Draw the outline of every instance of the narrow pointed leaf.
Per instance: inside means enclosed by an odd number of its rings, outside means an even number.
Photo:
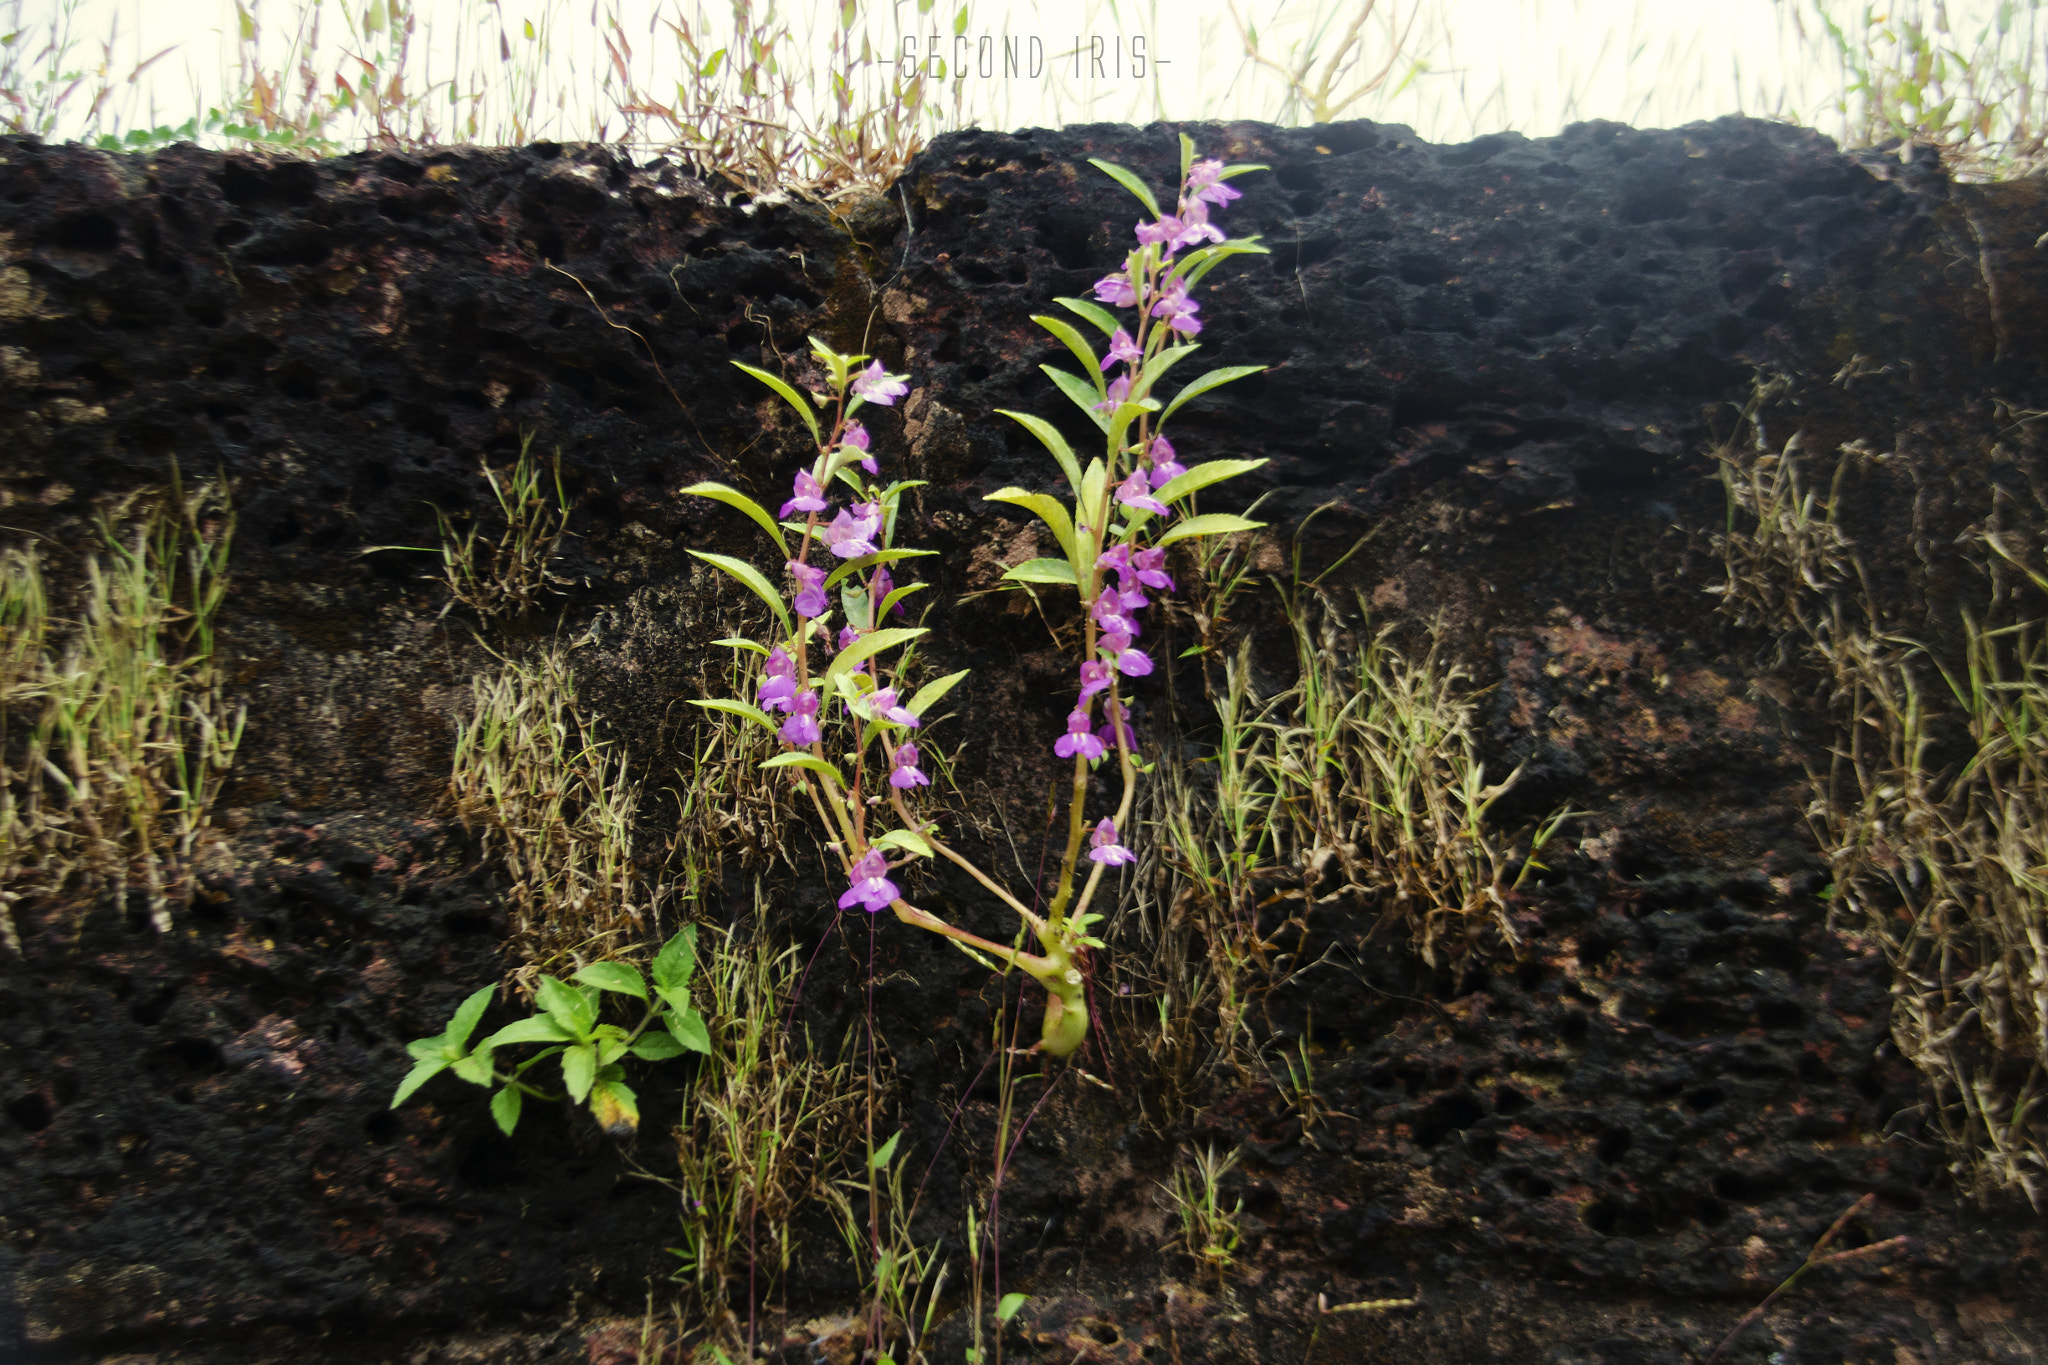
[[[571,1041],[573,1036],[550,1016],[540,1015],[520,1020],[502,1028],[485,1040],[481,1048],[495,1048],[514,1044],[535,1042],[558,1043]]]
[[[793,629],[788,607],[781,596],[758,570],[743,561],[727,556],[694,550],[689,550],[690,554],[727,572],[744,584],[771,607],[786,633]]]
[[[814,771],[844,784],[844,776],[837,767],[808,753],[790,752],[765,760],[758,765],[761,770],[768,770],[799,767]]]
[[[464,1047],[486,1010],[495,991],[495,986],[485,986],[470,995],[457,1009],[444,1034],[452,1047],[459,1051]]]
[[[1080,483],[1080,466],[1077,458],[1062,434],[1050,422],[1035,416],[1010,410],[997,409],[998,413],[1015,419],[1041,441],[1055,458],[1073,490],[1078,494]]]
[[[1066,507],[1048,495],[1029,492],[1020,488],[1008,487],[986,496],[985,500],[1002,502],[1022,507],[1040,517],[1052,531],[1057,542],[1071,560],[1075,556],[1076,536],[1073,522]],[[1085,478],[1081,484],[1085,490]]]
[[[420,1061],[405,1076],[393,1097],[390,1107],[395,1109],[413,1094],[428,1080],[453,1064],[449,1059],[440,1058]]]
[[[1045,558],[1039,558],[1025,561],[1008,569],[1003,575],[1003,580],[1078,587],[1073,564],[1069,560]]]
[[[758,708],[746,703],[725,699],[692,699],[691,704],[710,709],[737,715],[756,722],[773,733],[780,731],[776,722]]]
[[[873,841],[874,846],[891,847],[922,857],[929,858],[933,856],[933,850],[927,842],[918,836],[906,830],[893,830],[881,836]]]
[[[1191,382],[1179,391],[1167,405],[1160,419],[1162,425],[1177,410],[1188,401],[1220,386],[1252,374],[1260,373],[1266,366],[1235,366],[1211,370]]]
[[[845,673],[861,662],[887,649],[908,643],[929,633],[927,628],[891,628],[873,631],[843,650],[828,665],[826,672],[828,677]]]
[[[962,670],[926,684],[917,691],[907,704],[907,708],[922,719],[928,714],[930,708],[934,706],[960,682],[968,676],[971,670]]]
[[[734,361],[736,367],[758,379],[769,386],[785,400],[801,417],[810,431],[814,442],[822,445],[822,436],[811,403],[805,400],[795,388],[779,377],[758,368]]]
[[[706,481],[680,490],[683,495],[693,495],[714,499],[741,510],[759,525],[770,535],[785,558],[789,557],[788,545],[779,524],[765,509],[742,493],[723,484]]]
[[[910,549],[889,549],[843,561],[827,578],[824,585],[828,590],[851,575],[861,574],[878,565],[889,565],[909,558],[935,555],[937,551]]]
[[[1264,523],[1228,514],[1207,514],[1180,521],[1153,543],[1158,546],[1165,546],[1180,540],[1198,536],[1224,534],[1262,528]]]
[[[1161,350],[1146,363],[1132,391],[1140,399],[1149,397],[1154,384],[1176,364],[1199,349],[1199,344],[1186,344],[1168,347]]]
[[[1061,341],[1082,364],[1084,376],[1090,379],[1100,395],[1105,389],[1100,359],[1079,331],[1061,319],[1046,315],[1034,315],[1032,319]]]
[[[1160,218],[1161,214],[1158,203],[1151,190],[1134,173],[1119,165],[1091,157],[1090,163],[1113,179],[1137,197],[1154,219]]]
[[[1040,369],[1102,430],[1107,430],[1109,420],[1106,414],[1098,410],[1097,405],[1103,401],[1103,395],[1083,379],[1071,373],[1050,365],[1040,365]]]
[[[1256,469],[1268,462],[1264,459],[1248,460],[1224,460],[1204,462],[1173,478],[1153,495],[1165,502],[1171,502],[1214,484]]]
[[[1106,337],[1111,337],[1123,325],[1117,317],[1095,302],[1076,298],[1059,297],[1055,301],[1097,326]]]

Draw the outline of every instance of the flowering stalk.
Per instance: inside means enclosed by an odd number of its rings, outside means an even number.
[[[805,394],[765,370],[738,366],[776,391],[804,420],[818,451],[775,516],[729,486],[704,482],[684,490],[743,510],[774,540],[795,590],[788,597],[745,561],[693,550],[768,602],[779,628],[770,644],[740,638],[720,642],[764,659],[753,700],[701,699],[699,705],[744,717],[773,731],[786,748],[761,766],[785,769],[814,805],[848,880],[840,908],[891,909],[900,920],[945,936],[984,961],[1027,971],[1049,992],[1040,1049],[1070,1056],[1086,1037],[1085,953],[1103,946],[1088,930],[1101,916],[1088,911],[1106,869],[1136,861],[1125,843],[1139,769],[1125,686],[1154,672],[1139,623],[1154,594],[1174,591],[1165,550],[1179,540],[1256,528],[1241,516],[1191,514],[1185,501],[1199,490],[1262,465],[1262,460],[1218,460],[1186,468],[1159,428],[1185,402],[1261,367],[1226,367],[1203,373],[1163,403],[1152,392],[1202,329],[1192,291],[1208,271],[1233,254],[1264,251],[1255,238],[1227,240],[1208,215],[1239,196],[1225,181],[1261,166],[1194,160],[1193,143],[1183,135],[1180,194],[1173,215],[1162,214],[1148,187],[1122,166],[1092,162],[1138,197],[1149,212],[1121,272],[1097,282],[1094,300],[1057,300],[1109,339],[1105,357],[1063,318],[1034,318],[1081,361],[1082,375],[1041,367],[1103,433],[1105,452],[1083,465],[1058,430],[1039,417],[1004,410],[1043,443],[1061,468],[1072,501],[1012,487],[988,496],[1039,516],[1063,554],[1010,567],[1007,582],[1073,588],[1083,615],[1078,698],[1052,748],[1073,765],[1067,842],[1052,896],[1042,917],[939,837],[914,735],[931,709],[967,674],[955,672],[902,696],[924,628],[882,624],[922,583],[895,586],[890,567],[929,552],[895,547],[899,498],[918,481],[872,482],[879,469],[856,414],[864,404],[891,405],[908,392],[907,380],[862,355],[841,355],[813,338],[813,355],[827,375],[826,392]],[[1020,917],[1038,951],[992,942],[910,904],[889,874],[911,860],[936,857],[951,861]],[[1121,784],[1115,815],[1087,821],[1095,769],[1114,755]],[[1127,327],[1102,303],[1138,310]],[[831,499],[842,484],[853,500],[842,508]],[[842,624],[830,629],[835,587]]]

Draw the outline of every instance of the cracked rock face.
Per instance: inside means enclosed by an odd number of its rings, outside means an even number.
[[[1322,569],[1371,532],[1325,588],[1351,619],[1440,634],[1476,683],[1488,773],[1522,772],[1496,814],[1510,830],[1566,806],[1581,813],[1508,909],[1527,949],[1425,967],[1371,902],[1329,896],[1302,912],[1304,968],[1265,995],[1259,1037],[1315,1061],[1317,1117],[1257,1074],[1216,1082],[1164,1136],[1140,1121],[1149,1055],[1099,965],[1103,1048],[1035,1118],[1003,1190],[1005,1286],[1033,1294],[1003,1346],[1012,1361],[1433,1359],[1574,1363],[1701,1360],[1859,1195],[1878,1196],[1850,1236],[1908,1247],[1808,1277],[1727,1359],[1860,1362],[2037,1361],[2047,1336],[2040,1222],[2023,1206],[1960,1203],[1889,1025],[1889,973],[1877,947],[1830,918],[1806,775],[1831,744],[1824,685],[1770,635],[1714,614],[1725,508],[1713,456],[1761,368],[1791,377],[1766,437],[1896,450],[1853,477],[1849,534],[1897,619],[1935,641],[1982,587],[1943,547],[2048,483],[2028,413],[2048,406],[2041,183],[1969,187],[1858,163],[1812,132],[1735,118],[1661,133],[1600,124],[1437,148],[1385,124],[1189,126],[1203,155],[1266,163],[1222,219],[1268,246],[1203,281],[1203,364],[1272,367],[1188,408],[1171,433],[1184,461],[1262,456],[1260,573]],[[491,654],[572,639],[581,700],[640,767],[642,869],[659,875],[692,698],[724,677],[709,647],[748,607],[685,552],[754,553],[734,515],[676,490],[715,477],[779,500],[802,449],[790,421],[733,360],[802,378],[811,334],[912,376],[908,402],[866,415],[889,472],[928,481],[905,505],[943,606],[929,620],[946,664],[977,671],[958,697],[959,778],[996,835],[1035,842],[1073,672],[1022,599],[974,593],[1037,548],[1033,529],[981,500],[997,486],[1049,486],[1049,462],[1003,407],[1084,429],[1037,368],[1066,352],[1032,321],[1119,264],[1137,206],[1086,159],[1118,161],[1159,187],[1178,169],[1175,129],[1100,126],[941,137],[888,194],[837,208],[736,202],[670,167],[587,146],[361,155],[316,162],[179,147],[145,158],[0,140],[0,525],[38,541],[58,595],[76,589],[98,514],[171,475],[225,478],[239,519],[219,650],[250,723],[192,899],[160,938],[139,911],[83,898],[18,906],[26,954],[0,972],[0,1357],[199,1362],[628,1359],[650,1280],[661,1291],[678,1213],[660,1175],[681,1093],[649,1073],[637,1146],[606,1142],[584,1116],[531,1105],[516,1141],[500,1138],[473,1091],[446,1077],[391,1112],[407,1040],[436,1033],[459,999],[506,971],[507,883],[446,808],[453,725]],[[1000,990],[934,938],[835,917],[836,882],[780,869],[766,930],[817,956],[799,1009],[832,1046],[873,1009],[901,1085],[892,1115],[940,1199],[918,1231],[965,1265],[952,1214],[987,1171],[995,1111],[981,1071]],[[507,623],[448,613],[428,555],[439,511],[494,525],[479,461],[502,471],[530,438],[576,502],[545,606]],[[1224,1284],[1170,1248],[1158,1188],[1185,1144],[1246,1149],[1227,1185],[1249,1235]],[[791,1285],[788,1322],[827,1323],[859,1304],[834,1231],[816,1219]],[[1213,739],[1196,659],[1138,693],[1147,738]],[[1285,685],[1293,653],[1276,598],[1254,586],[1231,612],[1262,686]],[[921,893],[1002,934],[967,886],[934,876]],[[736,921],[753,905],[739,869],[701,913]],[[1198,638],[1186,614],[1161,621],[1165,659]],[[1397,1310],[1320,1314],[1324,1303],[1419,1299]],[[934,1360],[969,1344],[957,1313],[938,1330]]]

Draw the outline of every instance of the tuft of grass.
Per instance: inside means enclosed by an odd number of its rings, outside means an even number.
[[[1215,1270],[1219,1289],[1241,1243],[1242,1197],[1226,1208],[1222,1181],[1241,1161],[1241,1148],[1220,1157],[1213,1146],[1193,1151],[1190,1163],[1176,1167],[1170,1185],[1163,1185],[1179,1225],[1179,1240],[1184,1250],[1201,1264]]]
[[[503,658],[501,670],[474,678],[472,714],[458,724],[449,793],[466,828],[481,831],[485,855],[496,854],[511,879],[512,943],[524,962],[512,979],[527,993],[542,972],[566,977],[592,962],[633,957],[655,939],[665,887],[644,887],[634,868],[635,816],[640,792],[623,751],[595,738],[596,724],[577,707],[574,676],[563,650],[552,646],[531,664]]]
[[[1892,1037],[1929,1085],[1931,1124],[1944,1140],[1959,1188],[1981,1199],[2002,1188],[2021,1191],[2037,1209],[2048,1205],[2048,1124],[2041,1104],[2048,1077],[2048,821],[2048,763],[2041,741],[2048,719],[2048,619],[1990,624],[2025,587],[2048,596],[2048,577],[2011,535],[1984,534],[1994,605],[1981,616],[1964,612],[1956,658],[1888,629],[1852,545],[1840,531],[1843,471],[1869,455],[1860,445],[1843,448],[1825,501],[1803,491],[1797,438],[1772,453],[1759,435],[1751,449],[1726,444],[1717,452],[1729,492],[1730,526],[1719,540],[1728,577],[1715,590],[1723,612],[1799,644],[1828,680],[1835,739],[1824,770],[1810,770],[1809,821],[1833,872],[1833,912],[1882,948],[1892,971]],[[1954,766],[1936,766],[1935,753],[1964,754]]]
[[[211,483],[187,492],[174,473],[172,489],[138,493],[100,522],[101,552],[86,555],[81,617],[68,623],[53,616],[35,548],[0,551],[0,943],[20,951],[11,908],[26,899],[55,899],[75,884],[111,892],[116,905],[125,904],[131,880],[140,880],[153,926],[168,931],[171,901],[186,898],[202,833],[242,734],[246,708],[229,709],[215,650],[214,623],[224,596],[234,516],[223,492]]]
[[[760,932],[758,913],[755,934],[743,940],[735,927],[699,934],[705,953],[699,975],[713,1051],[700,1068],[675,1134],[682,1235],[674,1278],[684,1287],[715,1341],[750,1360],[759,1339],[759,1318],[788,1273],[795,1248],[791,1219],[807,1201],[836,1199],[836,1181],[848,1165],[856,1097],[847,1061],[828,1066],[814,1057],[809,1038],[788,1019],[799,972],[795,948],[777,948]],[[756,885],[757,912],[765,900]]]

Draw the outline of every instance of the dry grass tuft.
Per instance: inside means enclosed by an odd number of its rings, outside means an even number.
[[[190,875],[210,810],[241,737],[244,711],[225,702],[212,629],[224,595],[233,517],[222,491],[209,483],[187,493],[175,477],[171,490],[137,493],[101,522],[102,553],[86,554],[81,617],[69,623],[52,616],[37,552],[33,547],[0,551],[0,942],[19,952],[11,908],[27,899],[55,899],[74,886],[108,891],[123,906],[131,883],[140,881],[157,931],[169,930],[171,902],[189,895]]]

